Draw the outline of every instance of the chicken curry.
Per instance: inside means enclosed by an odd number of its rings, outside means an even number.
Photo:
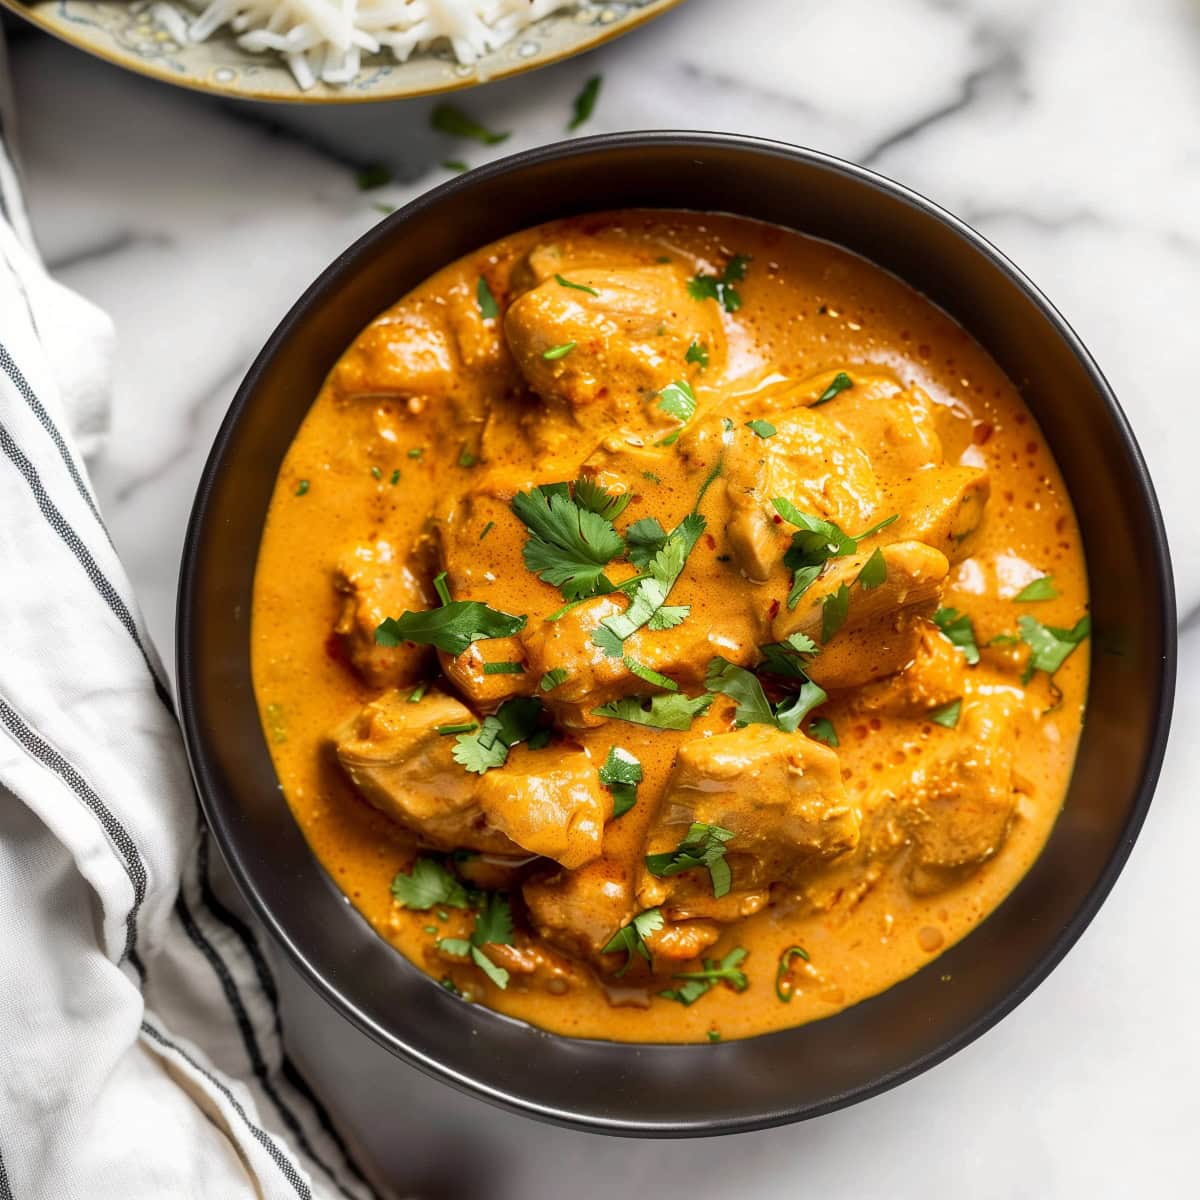
[[[263,534],[254,590],[252,666],[264,729],[285,797],[318,858],[376,931],[447,990],[559,1034],[630,1041],[712,1041],[754,1035],[833,1014],[919,970],[988,915],[1027,871],[1049,834],[1067,787],[1086,700],[1088,615],[1081,538],[1057,466],[1015,387],[964,330],[897,279],[836,246],[744,219],[680,212],[626,211],[561,221],[507,237],[443,269],[372,321],[334,367],[285,456]]]

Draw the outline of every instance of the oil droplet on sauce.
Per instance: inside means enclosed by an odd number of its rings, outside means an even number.
[[[943,933],[934,926],[924,926],[918,931],[917,940],[922,949],[930,953],[937,951],[943,946],[945,939]]]

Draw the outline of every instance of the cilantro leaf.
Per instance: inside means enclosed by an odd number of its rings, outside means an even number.
[[[479,601],[451,601],[436,609],[416,612],[407,611],[397,618],[387,618],[375,629],[375,643],[388,647],[398,646],[405,641],[431,645],[455,657],[464,652],[472,642],[483,639],[511,636],[524,628],[528,617],[500,612]]]
[[[460,881],[436,860],[421,856],[413,864],[409,872],[398,872],[391,883],[392,896],[403,907],[424,911],[440,905],[458,908],[468,907],[468,894]]]
[[[834,748],[838,747],[840,743],[835,727],[829,719],[822,717],[817,717],[810,723],[808,733],[810,737]]]
[[[633,963],[635,953],[644,958],[647,962],[651,961],[651,954],[644,941],[645,937],[663,927],[664,921],[660,908],[650,908],[636,915],[629,924],[619,929],[602,949],[601,953],[617,953],[624,951],[627,957],[623,966],[616,973],[617,978],[624,975]]]
[[[438,950],[458,957],[468,957],[471,950],[471,942],[464,938],[439,938],[436,944]],[[436,927],[429,927],[435,930]]]
[[[854,381],[844,372],[838,372],[829,385],[811,407],[816,407],[827,403],[836,397],[839,393],[852,387]]]
[[[770,422],[763,419],[753,419],[745,422],[745,426],[762,439],[767,439],[777,434],[777,428]]]
[[[511,747],[523,741],[530,741],[538,731],[544,709],[540,700],[533,697],[515,697],[502,703],[496,713],[485,718],[479,730],[459,734],[452,752],[454,760],[470,772],[483,775],[487,770],[504,765]]]
[[[613,590],[603,573],[605,566],[624,550],[624,543],[609,519],[569,498],[563,484],[561,490],[543,487],[519,493],[511,500],[511,508],[530,533],[522,554],[527,568],[544,581],[560,588],[565,599],[573,600]]]
[[[1032,652],[1029,665],[1031,675],[1033,670],[1042,670],[1052,675],[1058,670],[1078,645],[1088,637],[1091,631],[1091,617],[1085,614],[1071,629],[1048,626],[1023,613],[1017,620],[1021,640],[1029,646]]]
[[[542,353],[542,359],[549,361],[555,361],[563,358],[569,354],[576,348],[577,343],[574,340],[569,342],[562,343],[549,348]]]
[[[513,945],[513,922],[510,903],[501,893],[491,892],[487,896],[484,906],[477,912],[474,931],[471,936],[472,943],[477,946],[492,944]]]
[[[539,683],[539,689],[543,692],[548,692],[553,690],[565,682],[568,677],[568,673],[566,669],[562,668],[552,668],[545,673]]]
[[[669,384],[659,392],[658,408],[685,424],[694,416],[696,408],[695,396],[689,384],[681,379]]]
[[[849,589],[845,583],[841,583],[836,591],[824,597],[822,601],[822,626],[821,639],[823,644],[827,644],[843,626],[848,616],[850,597]]]
[[[694,717],[705,712],[712,702],[710,694],[691,698],[682,694],[661,694],[650,697],[628,696],[613,701],[592,710],[595,715],[660,729],[688,730]]]
[[[969,665],[974,665],[981,661],[972,621],[968,615],[959,613],[955,608],[941,608],[934,613],[932,619],[944,636],[963,653]]]
[[[751,672],[730,662],[722,656],[712,658],[707,668],[705,684],[709,691],[725,694],[736,702],[735,718],[743,724],[759,724],[776,725],[775,714],[758,678]]]
[[[487,145],[493,145],[504,141],[511,135],[507,132],[496,133],[488,129],[455,105],[443,103],[436,106],[431,114],[431,125],[434,130],[451,136],[469,138]]]
[[[654,686],[660,687],[669,692],[678,692],[679,688],[675,681],[657,671],[638,662],[626,654],[623,658],[623,663],[627,670],[644,681]]]
[[[709,353],[706,347],[699,340],[695,340],[690,344],[685,356],[686,363],[694,363],[699,365],[703,369],[707,367],[709,362]]]
[[[943,727],[952,729],[957,726],[961,712],[962,702],[961,698],[953,701],[928,713],[929,720]]]
[[[733,313],[742,307],[742,297],[732,285],[743,280],[750,260],[748,256],[736,255],[730,258],[720,275],[697,274],[690,279],[688,285],[689,294],[696,300],[714,299],[720,303],[726,312]]]
[[[1038,602],[1050,600],[1057,598],[1059,594],[1052,575],[1048,574],[1031,581],[1019,592],[1013,598],[1014,602]]]
[[[787,598],[788,609],[794,609],[801,596],[821,574],[830,558],[853,555],[862,541],[878,533],[899,519],[899,514],[894,514],[856,536],[848,535],[832,522],[804,513],[785,497],[774,497],[771,504],[787,522],[798,527],[784,558],[785,565],[793,571],[793,583]],[[878,568],[872,565],[876,555],[872,555],[862,570],[872,569],[870,577],[878,573]],[[880,555],[880,564],[886,579],[886,566]]]
[[[560,274],[556,273],[554,277],[557,283],[561,286],[573,290],[578,290],[597,297],[600,293],[594,288],[587,285],[574,282],[567,279]]]
[[[862,568],[856,580],[860,587],[866,590],[870,590],[883,584],[887,578],[887,566],[881,550],[877,547]]]
[[[635,522],[626,529],[625,536],[629,559],[637,566],[644,567],[663,547],[667,539],[667,533],[657,518],[645,517]]]
[[[718,961],[706,958],[702,960],[704,970],[691,972],[675,973],[673,978],[685,981],[680,988],[658,992],[661,997],[674,1000],[686,1006],[693,1003],[718,983],[725,983],[737,992],[745,991],[748,986],[748,979],[739,966],[749,954],[743,947],[735,947]]]
[[[622,514],[632,500],[632,492],[613,495],[593,480],[585,477],[581,477],[573,483],[572,491],[575,504],[611,522]]]
[[[590,118],[593,112],[602,82],[602,76],[594,75],[587,80],[584,86],[574,101],[574,114],[567,127],[568,131],[575,130]]]
[[[776,724],[785,732],[795,732],[804,718],[815,708],[826,702],[828,698],[827,693],[817,684],[811,680],[806,679],[795,694],[789,698],[778,703],[775,707]]]
[[[499,312],[496,300],[484,276],[480,275],[477,282],[476,291],[477,302],[482,318],[486,320],[491,320],[497,318]]]
[[[765,644],[759,648],[764,658],[760,668],[771,674],[793,678],[807,678],[807,664],[819,651],[819,647],[810,637],[800,632],[795,632],[782,642]]]
[[[682,622],[689,614],[691,610],[690,606],[672,606],[664,605],[655,612],[647,624],[647,628],[653,631],[660,631],[673,628]]]
[[[623,747],[613,746],[609,750],[605,763],[598,771],[599,782],[609,789],[613,797],[613,819],[619,818],[636,804],[637,788],[643,779],[643,771],[640,761]]]
[[[734,832],[715,825],[697,822],[691,824],[687,834],[675,850],[646,856],[645,863],[648,871],[656,877],[664,878],[702,867],[708,869],[715,899],[729,893],[731,883],[731,872],[725,860],[727,842],[735,836]]]

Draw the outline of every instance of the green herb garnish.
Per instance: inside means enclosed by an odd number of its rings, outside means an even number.
[[[380,163],[371,163],[364,166],[357,174],[356,181],[359,191],[373,190],[386,185],[392,181],[393,177],[391,170],[385,165]]]
[[[489,944],[504,945],[513,945],[513,922],[509,902],[500,893],[489,893],[483,907],[477,911],[473,930],[470,939],[442,939],[437,943],[438,949],[451,954],[470,958],[496,986],[504,990],[510,979],[508,971],[498,966],[483,953],[483,947]]]
[[[877,547],[870,556],[857,577],[856,581],[863,590],[870,590],[883,584],[887,578],[887,565],[880,548]]]
[[[702,343],[697,340],[693,340],[686,351],[685,360],[687,363],[700,365],[701,369],[707,368],[709,361],[709,353],[706,347]]]
[[[981,661],[972,621],[968,615],[960,613],[954,608],[941,608],[934,613],[932,619],[943,635],[963,653],[969,665],[974,665]]]
[[[825,596],[822,601],[822,621],[821,640],[823,644],[827,644],[843,626],[848,616],[850,599],[850,591],[845,583],[841,583],[835,592]]]
[[[482,318],[486,320],[492,320],[497,318],[499,314],[498,304],[484,276],[480,275],[477,282],[476,291],[477,304]],[[419,453],[415,456],[410,449],[409,456],[419,457]]]
[[[373,466],[370,471],[372,477],[378,481],[382,481],[382,470],[377,466]]]
[[[758,678],[750,671],[718,656],[710,661],[706,675],[706,686],[709,691],[725,694],[736,702],[735,719],[741,724],[763,724],[772,725],[787,732],[795,732],[804,717],[827,699],[827,695],[818,685],[805,678],[798,692],[787,700],[775,706],[768,700]]]
[[[408,703],[419,703],[426,693],[429,686],[428,682],[421,681],[413,690],[408,697]]]
[[[397,618],[387,618],[375,629],[375,642],[380,646],[395,647],[405,642],[432,645],[453,656],[461,654],[474,641],[491,638],[512,636],[526,626],[527,618],[498,611],[479,601],[451,601],[436,609],[417,612],[407,611]]]
[[[441,162],[441,166],[447,170],[458,173],[463,173],[469,170],[469,165],[465,161],[456,159],[446,159]]]
[[[587,285],[574,282],[567,279],[560,274],[556,273],[554,277],[557,283],[561,286],[565,288],[581,291],[597,297],[600,293],[594,288]]]
[[[1057,598],[1059,594],[1052,575],[1048,574],[1031,581],[1019,592],[1013,598],[1014,602],[1038,602],[1051,600]]]
[[[690,728],[693,718],[705,712],[713,700],[709,694],[692,698],[682,694],[661,694],[650,697],[629,696],[615,700],[592,710],[595,715],[649,727],[684,731]]]
[[[767,439],[776,435],[778,431],[774,425],[764,419],[753,419],[745,422],[745,425],[760,438]]]
[[[544,674],[539,684],[539,689],[543,692],[548,692],[561,685],[568,677],[568,672],[563,668],[553,668]]]
[[[708,869],[714,897],[719,898],[729,893],[731,882],[731,871],[725,859],[727,842],[735,836],[734,832],[715,825],[697,822],[691,824],[687,834],[675,850],[646,856],[645,863],[648,871],[656,877],[664,878],[702,867]]]
[[[949,729],[953,729],[957,726],[961,712],[962,700],[957,699],[928,713],[928,719],[934,723]]]
[[[626,952],[626,960],[620,970],[615,973],[617,977],[624,975],[633,963],[635,954],[644,958],[647,962],[651,961],[651,954],[645,943],[645,937],[663,927],[664,921],[660,908],[650,908],[636,915],[629,924],[619,929],[602,949],[602,953],[618,953],[622,951]]]
[[[575,348],[577,343],[574,340],[566,343],[560,344],[545,350],[542,354],[543,360],[553,361],[561,359],[570,353]]]
[[[669,384],[659,392],[658,408],[686,425],[694,415],[696,408],[696,399],[690,386],[686,381],[678,380]]]
[[[613,819],[618,818],[631,809],[636,802],[637,788],[643,779],[643,771],[640,761],[628,751],[618,746],[612,746],[609,751],[605,762],[598,772],[600,783],[609,789],[613,797]]]
[[[436,106],[431,114],[431,125],[436,131],[452,136],[472,139],[487,145],[493,145],[504,141],[511,135],[507,132],[497,133],[488,129],[455,105],[443,103]]]
[[[494,527],[494,521],[489,520],[484,527],[479,537],[479,541],[482,542],[488,535]]]
[[[409,872],[398,872],[392,881],[391,892],[397,903],[406,908],[425,911],[441,905],[457,908],[468,908],[468,894],[462,883],[439,862],[428,857],[419,857],[413,864]]]
[[[718,961],[706,958],[702,960],[704,970],[691,972],[675,973],[672,978],[685,981],[680,988],[660,991],[659,996],[676,1001],[686,1006],[693,1003],[718,983],[725,983],[737,992],[743,992],[748,986],[747,976],[738,968],[749,954],[743,947],[735,947]],[[719,1040],[719,1034],[714,1037],[710,1031],[709,1040]]]
[[[453,753],[454,760],[470,772],[482,775],[490,769],[502,766],[506,762],[511,747],[521,742],[530,742],[539,731],[544,710],[541,701],[532,697],[515,697],[502,703],[495,714],[486,717],[477,731],[464,731],[457,737]]]
[[[676,682],[663,674],[625,655],[622,660],[627,670],[645,682],[670,692],[678,692],[679,688]]]
[[[810,737],[834,748],[838,747],[840,743],[835,727],[829,719],[822,717],[817,717],[809,724],[808,733]]]
[[[1089,636],[1091,628],[1091,615],[1084,615],[1069,629],[1044,625],[1031,616],[1023,615],[1018,618],[1018,626],[1021,640],[1030,647],[1032,654],[1022,683],[1027,682],[1035,670],[1041,670],[1053,675],[1063,664],[1076,647]]]
[[[748,264],[750,260],[748,256],[736,255],[730,258],[720,275],[697,274],[688,281],[688,290],[692,298],[701,301],[712,299],[718,301],[727,312],[733,313],[742,307],[742,298],[733,285],[745,278]]]
[[[483,671],[484,676],[493,675],[514,675],[523,674],[525,669],[522,663],[513,661],[499,661],[495,662],[484,662]]]
[[[454,723],[435,726],[434,731],[441,736],[446,736],[467,733],[471,732],[479,728],[478,722],[468,722]]]
[[[593,113],[602,82],[602,76],[596,75],[589,78],[580,92],[574,100],[574,111],[573,116],[567,127],[568,131],[575,130],[589,119]]]
[[[838,372],[829,385],[811,407],[816,407],[827,403],[833,399],[841,392],[853,387],[853,380],[844,372]]]
[[[295,495],[299,496],[303,496],[307,494],[310,488],[310,482],[306,479],[301,479],[298,484]]]

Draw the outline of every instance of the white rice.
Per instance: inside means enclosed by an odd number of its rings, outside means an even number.
[[[202,41],[227,25],[242,48],[254,52],[278,52],[283,56],[301,89],[308,90],[318,81],[334,85],[352,82],[358,72],[362,55],[388,51],[401,63],[413,53],[446,41],[460,64],[471,65],[482,55],[503,46],[525,27],[558,10],[577,6],[578,0],[213,0],[204,7],[204,0],[188,0],[202,11],[186,30],[190,41]]]

